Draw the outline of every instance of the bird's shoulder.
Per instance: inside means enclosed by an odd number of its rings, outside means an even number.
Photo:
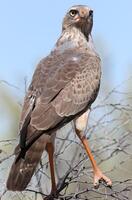
[[[77,73],[82,71],[84,68],[89,66],[90,60],[96,59],[97,61],[98,57],[97,56],[89,55],[88,51],[81,49],[74,48],[66,50],[62,53],[56,50],[52,51],[49,55],[41,60],[37,66],[32,79],[29,89],[30,92],[37,93],[36,95],[39,95],[44,92],[46,95],[45,91],[55,87],[55,85],[60,83],[62,87],[73,78],[74,78]]]
[[[30,85],[26,95],[24,101],[21,118],[20,123],[20,128],[24,122],[27,116],[31,114],[32,111],[36,105],[43,105],[46,109],[48,104],[57,98],[57,96],[61,95],[63,90],[66,91],[67,86],[71,84],[68,84],[73,81],[78,74],[82,73],[86,67],[89,71],[90,70],[90,66],[94,66],[96,62],[97,66],[100,61],[97,56],[90,55],[87,50],[82,50],[75,48],[76,49],[71,49],[67,50],[62,53],[61,53],[57,51],[56,50],[51,52],[48,56],[41,60],[37,66],[35,71]]]

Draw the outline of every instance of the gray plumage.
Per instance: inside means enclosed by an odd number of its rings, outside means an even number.
[[[16,158],[11,168],[7,183],[7,188],[10,190],[16,190],[21,191],[25,189],[31,178],[44,150],[52,135],[55,131],[82,114],[89,108],[94,101],[98,93],[100,82],[101,71],[100,66],[100,59],[94,48],[91,35],[92,23],[92,15],[88,14],[87,21],[79,23],[74,23],[69,14],[70,11],[74,8],[78,9],[80,13],[90,12],[89,8],[85,6],[73,6],[67,14],[64,19],[62,29],[62,33],[56,44],[55,48],[50,54],[50,55],[40,61],[35,71],[30,85],[24,101],[20,123],[20,133],[21,137],[20,144],[15,149]],[[23,153],[19,154],[31,140],[41,133],[41,136]]]

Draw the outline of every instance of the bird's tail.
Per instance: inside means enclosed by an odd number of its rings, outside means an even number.
[[[24,159],[20,158],[16,163],[16,161],[18,154],[17,152],[16,154],[16,158],[13,164],[12,165],[7,182],[7,188],[8,190],[17,191],[23,191],[27,186],[30,181],[37,166],[41,158],[43,152],[46,147],[46,141],[44,135],[43,135],[30,147],[26,153],[25,157]],[[16,150],[18,153],[19,146],[18,147],[17,145]]]

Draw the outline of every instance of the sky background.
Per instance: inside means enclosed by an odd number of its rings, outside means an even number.
[[[46,56],[54,46],[55,43],[60,34],[62,20],[65,13],[69,7],[75,4],[85,4],[90,6],[94,11],[94,18],[93,37],[97,43],[101,43],[102,48],[97,51],[101,54],[106,54],[106,59],[109,58],[111,63],[108,67],[108,74],[106,69],[106,75],[111,78],[112,85],[116,85],[126,78],[130,66],[132,62],[132,21],[132,1],[130,0],[123,1],[117,0],[99,0],[88,0],[90,1],[82,0],[64,0],[66,1],[58,0],[50,0],[46,1],[42,0],[18,0],[0,0],[0,80],[5,80],[21,88],[24,84],[24,77],[30,79],[35,66],[41,58]]]
[[[67,10],[73,5],[82,4],[90,6],[94,11],[94,24],[92,34],[97,50],[101,57],[103,65],[102,70],[103,75],[101,85],[101,92],[105,88],[107,92],[112,89],[123,81],[129,78],[132,74],[132,0],[47,0],[0,0],[0,141],[4,139],[16,138],[18,131],[19,115],[21,106],[17,102],[22,101],[24,94],[25,77],[27,78],[29,83],[35,68],[38,62],[49,53],[54,46],[61,32],[61,26],[63,18]],[[113,124],[110,128],[106,125],[113,121],[112,120],[111,115],[106,116],[108,110],[107,105],[103,114],[97,117],[105,116],[106,124],[99,124],[99,127],[105,126],[105,129],[100,129],[103,133],[114,130],[108,138],[120,131],[121,135],[126,130],[124,124],[127,126],[126,121],[122,123],[121,130],[119,125],[113,129]],[[118,178],[122,172],[126,177],[125,171],[132,172],[126,168],[130,165],[131,170],[131,164],[127,158],[127,165],[120,166],[117,162],[117,167],[124,170],[122,171],[118,171]],[[14,87],[8,87],[7,84],[2,84],[1,79],[19,88],[20,89],[14,89]],[[2,155],[7,156],[7,152],[8,146],[0,146],[0,151],[6,149]],[[111,96],[114,103],[119,103],[119,98]],[[100,91],[97,100],[94,105],[102,98],[104,97]],[[118,119],[112,122],[118,124]],[[111,160],[110,163],[104,165],[111,166]],[[1,165],[2,173],[3,171],[3,165]],[[116,155],[115,159],[120,160]],[[128,128],[130,131],[131,123]],[[0,145],[3,144],[8,144],[0,142]],[[8,93],[11,98],[8,99]],[[132,81],[129,87],[131,88]],[[0,177],[2,174],[0,170]],[[124,169],[121,167],[126,166]],[[117,114],[115,111],[113,114]],[[2,188],[3,186],[3,180],[2,182]]]
[[[90,6],[94,11],[94,24],[92,33],[98,52],[101,57],[103,65],[104,64],[102,69],[103,73],[101,85],[101,91],[107,91],[112,89],[130,76],[131,76],[132,71],[131,69],[132,65],[132,1],[130,0],[122,1],[124,0],[88,0],[90,1],[82,0],[47,0],[49,1],[41,0],[0,0],[0,80],[4,80],[20,89],[15,89],[12,87],[6,87],[6,89],[13,99],[18,106],[17,102],[22,101],[24,95],[25,77],[30,82],[36,64],[52,50],[61,32],[61,26],[63,17],[68,9],[73,5],[82,4]],[[14,111],[14,108],[8,102],[8,98],[3,95],[2,83],[0,86],[0,131],[2,138],[8,130],[10,134],[10,127],[14,127],[14,124],[17,124],[18,117]],[[12,130],[13,134],[18,131]],[[100,94],[98,99],[103,97]],[[6,97],[6,103],[4,102]]]

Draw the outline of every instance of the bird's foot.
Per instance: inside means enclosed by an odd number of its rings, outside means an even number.
[[[43,199],[45,200],[51,200],[58,199],[58,197],[61,191],[66,187],[67,187],[68,183],[67,184],[66,180],[69,174],[69,171],[65,176],[64,174],[64,178],[63,176],[59,181],[57,185],[57,189],[53,191],[52,190],[49,196],[48,194],[48,196]]]
[[[50,195],[47,196],[43,199],[46,200],[53,200],[58,199],[58,195],[59,195],[57,191],[55,192],[51,192]]]
[[[112,182],[108,177],[104,175],[100,169],[97,169],[94,173],[94,187],[97,188],[99,187],[100,182],[104,182],[105,183],[107,187],[112,187]]]

